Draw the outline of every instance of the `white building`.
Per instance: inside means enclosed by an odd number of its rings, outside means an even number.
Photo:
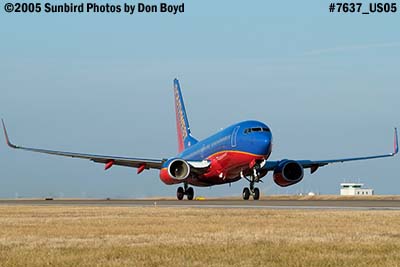
[[[374,193],[373,189],[362,188],[362,186],[365,184],[357,183],[341,183],[340,194],[341,195],[349,195],[351,196],[364,195],[370,196],[368,195],[373,195]]]

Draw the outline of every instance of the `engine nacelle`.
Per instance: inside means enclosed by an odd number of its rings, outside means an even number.
[[[186,179],[189,175],[191,170],[190,167],[190,165],[185,160],[179,159],[174,159],[174,160],[170,162],[167,168],[169,176],[177,180],[182,180]]]
[[[282,187],[290,186],[299,182],[303,179],[304,173],[304,168],[297,162],[293,160],[282,160],[274,170],[273,178],[275,183]]]

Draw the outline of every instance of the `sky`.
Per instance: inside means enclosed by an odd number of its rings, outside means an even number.
[[[253,119],[263,121],[271,127],[274,143],[271,159],[327,159],[387,153],[393,150],[393,127],[399,127],[400,71],[400,13],[387,14],[329,13],[329,1],[188,1],[169,1],[186,6],[183,14],[168,14],[29,14],[5,13],[2,2],[0,13],[0,117],[4,118],[12,141],[20,145],[58,150],[134,157],[167,158],[177,154],[177,145],[172,85],[175,77],[180,79],[192,133],[197,139],[202,139],[238,121]],[[177,186],[167,186],[160,181],[157,170],[146,171],[138,176],[133,168],[114,167],[104,172],[104,166],[86,160],[59,157],[9,149],[0,136],[0,198],[29,197],[83,197],[110,198],[174,196]],[[263,194],[295,194],[313,191],[322,194],[338,194],[340,182],[361,182],[379,194],[400,194],[400,157],[324,166],[311,176],[307,170],[303,182],[285,189],[275,185],[270,173],[259,186]],[[203,196],[239,196],[247,181],[240,181],[233,184],[195,189],[195,194]],[[123,5],[124,1],[111,1],[107,2]]]

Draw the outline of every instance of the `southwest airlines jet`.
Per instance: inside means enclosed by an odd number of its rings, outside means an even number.
[[[189,185],[206,187],[235,182],[241,179],[249,181],[249,187],[245,187],[242,194],[243,200],[248,200],[251,195],[254,200],[259,200],[260,192],[256,185],[269,171],[273,172],[273,179],[276,184],[283,187],[293,185],[301,181],[304,175],[304,169],[310,169],[311,175],[320,167],[333,163],[389,157],[395,156],[398,152],[398,140],[396,127],[394,134],[394,153],[361,157],[324,160],[294,160],[284,159],[276,161],[268,160],[272,150],[272,136],[271,129],[264,123],[252,120],[240,122],[232,125],[203,140],[199,141],[192,136],[184,104],[179,82],[176,78],[174,84],[174,92],[178,146],[178,155],[167,159],[155,159],[112,156],[66,152],[18,146],[11,143],[8,137],[4,121],[2,122],[7,144],[12,148],[67,157],[87,159],[97,163],[105,164],[105,170],[117,165],[137,168],[138,174],[145,170],[152,169],[158,169],[161,181],[168,185],[183,184],[177,188],[177,199],[182,200],[186,196],[191,201],[194,196],[194,189]]]

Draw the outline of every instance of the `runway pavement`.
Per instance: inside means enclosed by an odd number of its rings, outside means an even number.
[[[180,201],[176,200],[154,199],[150,200],[124,199],[55,199],[51,200],[39,199],[4,199],[0,201],[0,205],[22,205],[45,206],[105,206],[128,207],[173,207],[220,208],[249,208],[258,209],[262,208],[267,209],[314,209],[369,210],[400,210],[400,200],[265,200],[251,201],[222,199],[214,200],[191,200],[193,201],[184,200]]]

